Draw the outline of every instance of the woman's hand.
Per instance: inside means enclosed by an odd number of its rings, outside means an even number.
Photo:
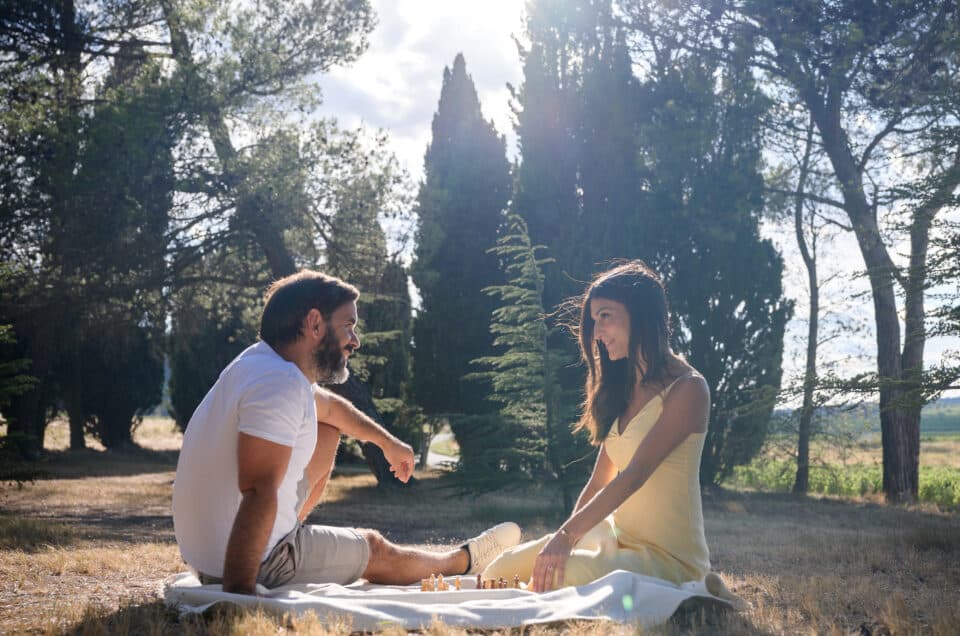
[[[551,539],[538,554],[533,571],[532,581],[533,591],[538,592],[547,591],[563,583],[566,563],[574,546],[569,534],[561,529]]]

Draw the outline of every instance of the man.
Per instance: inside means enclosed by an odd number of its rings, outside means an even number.
[[[260,328],[261,341],[245,350],[227,366],[191,418],[184,436],[174,484],[173,511],[175,534],[183,558],[205,584],[220,582],[225,592],[253,593],[257,584],[273,587],[289,583],[349,583],[363,577],[373,584],[410,584],[434,573],[448,575],[479,572],[503,550],[519,543],[520,531],[515,523],[500,524],[467,542],[463,547],[440,553],[393,545],[375,531],[303,524],[305,518],[320,499],[331,472],[341,433],[379,445],[393,472],[404,483],[411,477],[414,463],[413,450],[341,398],[316,385],[347,380],[347,357],[361,345],[356,332],[358,290],[336,278],[306,270],[275,282],[267,292]]]

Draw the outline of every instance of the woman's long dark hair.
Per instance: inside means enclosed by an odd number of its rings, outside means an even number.
[[[668,357],[670,336],[669,311],[665,289],[659,276],[641,260],[626,261],[596,276],[580,300],[580,317],[578,334],[581,356],[588,369],[582,414],[575,430],[585,429],[589,431],[592,443],[597,446],[605,439],[615,419],[625,412],[639,373],[642,383],[663,383],[668,375]],[[595,324],[590,311],[590,301],[596,297],[623,303],[629,315],[630,333],[628,355],[626,359],[612,361],[603,344],[594,340]],[[639,365],[642,357],[644,368]]]

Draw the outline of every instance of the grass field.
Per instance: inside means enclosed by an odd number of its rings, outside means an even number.
[[[328,625],[316,617],[278,621],[257,613],[226,610],[205,618],[180,620],[159,601],[158,588],[163,577],[184,570],[174,540],[169,512],[170,491],[179,439],[169,420],[146,420],[134,437],[146,450],[120,453],[92,449],[82,453],[65,453],[66,427],[54,424],[47,444],[53,451],[44,466],[47,477],[19,487],[10,483],[0,486],[0,633],[98,634],[149,633],[334,634],[349,633],[349,625]],[[955,633],[960,621],[960,515],[929,503],[897,508],[881,504],[877,496],[795,498],[787,494],[726,490],[704,494],[705,515],[713,565],[733,589],[753,605],[747,612],[718,619],[706,626],[669,624],[655,633],[684,631],[739,634],[794,633]],[[523,526],[525,539],[553,529],[560,519],[555,499],[548,493],[520,495],[501,494],[453,500],[444,472],[421,473],[416,487],[398,492],[378,490],[370,474],[341,474],[331,480],[328,497],[312,518],[318,522],[376,527],[391,539],[438,549],[459,542],[493,522],[512,518]],[[580,634],[636,633],[633,626],[582,623],[523,630],[525,634],[553,633]],[[955,439],[944,448],[924,442],[923,464],[938,456],[948,468],[959,462]],[[464,631],[434,624],[427,634],[460,634]],[[867,462],[870,449],[864,447],[861,464]]]
[[[840,448],[815,441],[811,448],[810,493],[836,495],[849,497],[868,496],[879,496],[882,491],[882,449],[879,435],[868,434],[852,445]],[[919,498],[921,502],[932,503],[946,509],[960,509],[960,434],[952,433],[925,434],[921,439]],[[738,489],[747,489],[771,492],[790,492],[796,473],[796,461],[787,457],[796,441],[786,439],[784,444],[772,443],[768,451],[745,466],[737,467],[734,475],[726,485]]]

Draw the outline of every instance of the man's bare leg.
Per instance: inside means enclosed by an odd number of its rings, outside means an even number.
[[[389,585],[408,585],[429,577],[432,573],[447,576],[464,574],[469,566],[469,555],[465,549],[459,548],[443,552],[436,552],[392,544],[374,530],[360,530],[361,534],[366,538],[371,551],[368,565],[362,577],[371,583]]]
[[[306,469],[305,473],[309,481],[313,485],[299,516],[301,521],[305,520],[312,510],[320,501],[333,469],[341,433],[337,428],[323,423],[317,423],[317,440],[314,452]]]

